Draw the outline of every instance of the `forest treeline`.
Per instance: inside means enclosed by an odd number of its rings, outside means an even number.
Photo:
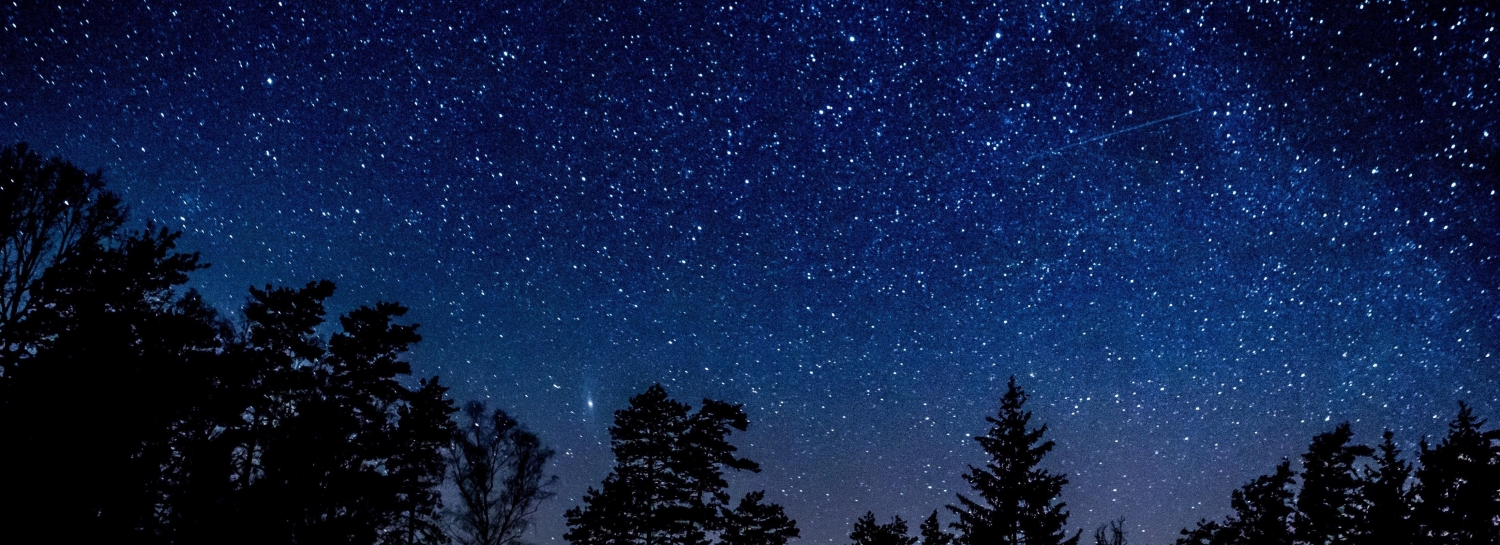
[[[552,481],[544,472],[552,452],[506,413],[469,402],[461,419],[437,377],[413,380],[403,354],[420,339],[415,326],[399,323],[407,308],[383,301],[338,315],[336,333],[320,337],[334,285],[324,280],[303,286],[252,288],[237,327],[184,287],[190,273],[203,267],[198,255],[177,250],[178,233],[151,225],[131,231],[119,198],[105,189],[102,177],[19,145],[0,150],[0,402],[0,543],[459,543],[488,545],[517,543]],[[458,499],[443,507],[444,483]]]
[[[151,225],[132,231],[119,198],[106,190],[101,176],[17,145],[0,151],[0,423],[0,535],[6,543],[54,542],[184,544],[214,543],[522,545],[540,505],[552,497],[558,477],[547,472],[552,450],[509,414],[473,401],[458,407],[438,378],[415,378],[403,355],[420,338],[415,325],[401,323],[406,307],[381,301],[338,315],[336,329],[323,326],[334,284],[251,288],[238,325],[222,316],[186,285],[189,273],[204,267],[197,254],[177,250],[178,233]],[[1307,452],[1232,492],[1229,516],[1185,527],[1176,545],[1500,545],[1500,434],[1461,404],[1444,437],[1403,454],[1388,430],[1374,447],[1356,443],[1347,423],[1312,438]],[[706,399],[695,409],[656,385],[630,399],[609,429],[615,468],[566,512],[566,540],[575,545],[783,545],[800,534],[797,524],[761,490],[732,499],[727,478],[739,471],[759,472],[760,464],[738,455],[730,437],[750,424],[743,406]],[[869,512],[854,522],[848,540],[857,545],[1074,545],[1083,540],[1062,499],[1067,476],[1047,470],[1044,460],[1055,446],[1025,407],[1029,395],[1012,378],[985,432],[974,437],[986,456],[962,475],[971,488],[926,517],[914,533],[898,515],[884,522]],[[1091,533],[1096,545],[1124,545],[1129,536],[1122,521],[1112,521]]]

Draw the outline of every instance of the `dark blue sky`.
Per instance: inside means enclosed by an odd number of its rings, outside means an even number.
[[[459,398],[482,397],[515,413],[558,450],[559,494],[540,515],[536,541],[561,543],[562,512],[607,473],[610,413],[654,381],[686,401],[713,397],[746,404],[753,428],[735,441],[766,470],[734,480],[737,488],[763,488],[801,524],[805,543],[841,542],[866,509],[918,521],[962,492],[961,472],[984,457],[973,440],[1012,373],[1034,394],[1031,407],[1059,444],[1048,464],[1071,475],[1063,496],[1079,529],[1124,516],[1136,542],[1168,542],[1180,527],[1227,512],[1229,492],[1344,419],[1366,443],[1390,426],[1405,445],[1442,430],[1461,399],[1500,419],[1500,125],[1500,17],[1493,8],[1333,2],[806,2],[396,2],[353,5],[296,2],[86,3],[67,7],[25,1],[0,7],[0,137],[104,171],[138,218],[184,230],[184,243],[214,265],[193,281],[221,309],[236,310],[250,285],[337,281],[337,308],[386,298],[410,304],[426,339],[412,356],[420,373],[443,375]]]

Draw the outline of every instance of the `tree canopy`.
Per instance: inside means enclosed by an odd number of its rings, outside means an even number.
[[[760,504],[764,492],[751,492],[735,509],[730,509],[724,470],[760,471],[758,463],[736,456],[737,449],[727,441],[731,433],[748,429],[748,419],[741,406],[706,399],[696,412],[686,404],[671,399],[659,383],[631,399],[627,408],[615,412],[615,424],[609,429],[616,465],[597,490],[590,487],[581,505],[566,512],[569,529],[565,536],[574,545],[704,545],[714,540],[777,543],[798,535],[794,522],[785,517],[780,506]]]
[[[324,339],[316,334],[335,286],[327,280],[298,288],[251,289],[241,332],[184,286],[192,272],[204,267],[197,254],[177,251],[178,233],[147,224],[141,231],[124,229],[128,216],[97,173],[89,174],[58,158],[43,160],[22,144],[0,151],[0,339],[0,467],[0,486],[12,507],[0,511],[7,528],[38,520],[57,521],[76,540],[106,542],[217,543],[226,541],[378,543],[444,542],[440,518],[437,488],[445,467],[441,453],[452,438],[452,406],[436,377],[407,383],[412,368],[401,356],[420,339],[415,326],[397,323],[407,308],[386,301],[353,310],[338,319],[341,330]]]

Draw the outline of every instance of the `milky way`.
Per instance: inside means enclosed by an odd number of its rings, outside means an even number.
[[[184,231],[183,244],[214,264],[192,283],[222,310],[238,309],[249,285],[337,281],[336,309],[385,298],[409,304],[426,339],[412,355],[418,373],[442,375],[458,398],[483,398],[514,413],[557,449],[558,494],[539,515],[536,541],[561,543],[562,512],[608,472],[610,412],[655,381],[680,399],[718,398],[745,404],[753,427],[734,439],[765,471],[732,479],[736,489],[763,488],[803,527],[803,542],[845,542],[851,521],[866,511],[919,520],[964,489],[961,472],[984,458],[974,441],[1009,375],[1017,375],[1058,447],[1047,464],[1071,476],[1063,495],[1078,529],[1124,516],[1136,543],[1168,542],[1178,528],[1228,511],[1228,491],[1304,449],[1310,436],[1347,419],[1365,443],[1389,426],[1405,446],[1442,431],[1461,399],[1500,419],[1500,125],[1500,18],[1492,7],[1441,8],[1396,2],[1099,2],[763,3],[451,2],[380,3],[226,2],[0,6],[0,137],[104,171],[137,218]]]

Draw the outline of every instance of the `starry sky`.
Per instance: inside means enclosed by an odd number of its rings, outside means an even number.
[[[608,473],[610,413],[655,381],[684,401],[712,397],[745,404],[753,427],[734,439],[765,471],[732,479],[736,491],[765,488],[803,528],[803,543],[845,542],[851,521],[868,510],[918,521],[965,489],[960,473],[985,458],[974,441],[1012,374],[1034,395],[1029,405],[1059,443],[1047,466],[1069,474],[1070,525],[1086,530],[1123,515],[1136,543],[1162,543],[1199,518],[1226,514],[1229,490],[1303,450],[1311,436],[1347,419],[1365,443],[1389,426],[1406,446],[1442,430],[1461,399],[1500,419],[1500,122],[1500,18],[1494,8],[1405,2],[1015,1],[643,1],[139,2],[16,2],[0,5],[0,137],[104,172],[141,226],[148,219],[184,232],[183,244],[213,264],[191,283],[226,312],[238,310],[249,286],[333,279],[341,287],[331,309],[391,299],[409,304],[426,340],[410,355],[419,374],[441,375],[458,399],[479,398],[511,411],[557,450],[558,494],[540,514],[533,540],[561,544],[562,512]]]

